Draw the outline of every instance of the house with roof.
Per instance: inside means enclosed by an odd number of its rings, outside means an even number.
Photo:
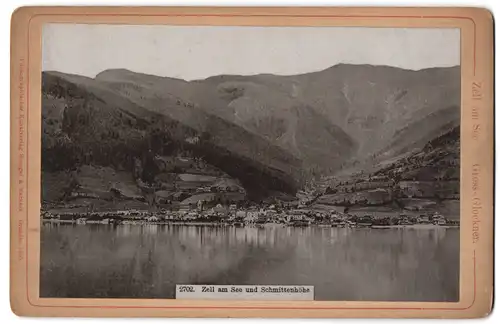
[[[253,209],[247,211],[245,217],[245,221],[248,222],[252,223],[257,221],[259,214],[259,212],[257,210]]]

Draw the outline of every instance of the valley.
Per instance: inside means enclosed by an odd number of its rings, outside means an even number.
[[[340,64],[321,71],[292,76],[263,75],[247,76],[220,75],[203,80],[187,81],[120,70],[105,70],[94,78],[47,71],[42,74],[42,209],[57,213],[123,210],[188,210],[203,202],[209,209],[219,205],[235,205],[239,208],[277,204],[319,212],[338,211],[360,215],[368,214],[384,216],[388,214],[437,212],[453,218],[459,216],[460,140],[460,68],[437,68],[415,71],[382,66]]]

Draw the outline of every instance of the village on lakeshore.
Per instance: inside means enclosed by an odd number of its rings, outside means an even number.
[[[205,210],[200,202],[196,208],[176,210],[170,210],[162,209],[157,211],[139,210],[132,209],[119,211],[77,212],[58,212],[42,210],[41,217],[43,222],[78,224],[104,224],[121,225],[166,224],[238,226],[310,226],[317,225],[329,227],[361,227],[382,228],[408,226],[459,226],[459,221],[446,218],[437,212],[431,213],[424,213],[415,216],[402,213],[396,213],[392,216],[376,217],[369,213],[362,215],[354,215],[347,212],[341,212],[334,210],[328,211],[316,211],[309,209],[305,206],[299,206],[295,208],[273,205],[262,207],[256,206],[244,208],[239,207],[235,204],[227,205],[218,204],[214,207]]]

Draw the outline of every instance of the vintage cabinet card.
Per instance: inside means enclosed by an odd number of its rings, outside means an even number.
[[[483,317],[491,312],[493,285],[493,26],[491,13],[479,8],[297,8],[123,7],[23,7],[12,16],[11,187],[11,302],[14,313],[25,316],[209,317]]]

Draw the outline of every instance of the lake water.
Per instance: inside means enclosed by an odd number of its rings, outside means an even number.
[[[43,224],[42,228],[40,297],[102,298],[175,298],[175,284],[310,285],[315,286],[315,300],[416,301],[457,301],[459,294],[459,229],[434,228],[430,229],[357,229],[312,227],[299,228],[287,227],[273,228],[166,225],[75,225]]]

